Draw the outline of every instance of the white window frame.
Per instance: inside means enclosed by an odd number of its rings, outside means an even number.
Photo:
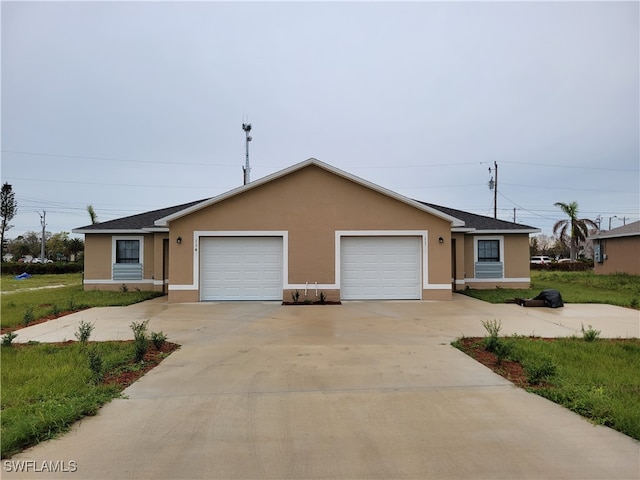
[[[479,263],[478,252],[478,242],[481,240],[499,240],[499,252],[500,258],[499,262],[504,265],[504,236],[500,235],[498,236],[474,236],[474,263]]]

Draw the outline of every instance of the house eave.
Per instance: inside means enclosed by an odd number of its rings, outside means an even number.
[[[493,235],[498,234],[525,234],[540,233],[542,229],[534,228],[530,228],[526,229],[485,229],[487,230],[481,229],[476,229],[471,233],[478,234],[489,234]]]
[[[72,229],[72,233],[81,234],[138,234],[153,233],[148,229],[81,229]],[[164,229],[167,231],[169,229]]]
[[[198,204],[162,218],[155,221],[155,225],[159,227],[167,227],[170,222],[177,219],[235,196],[275,180],[312,165],[316,166],[355,183],[363,186],[418,209],[450,222],[453,227],[460,227],[464,226],[464,222],[457,218],[450,216],[416,201],[344,171],[313,158],[309,159],[242,186],[238,187],[227,192]]]
[[[640,236],[640,233],[636,232],[628,232],[630,233],[620,234],[615,234],[611,235],[603,234],[594,236],[590,236],[586,238],[590,240],[610,239],[628,237]]]

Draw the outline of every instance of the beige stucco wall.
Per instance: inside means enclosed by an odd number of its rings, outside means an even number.
[[[169,257],[172,285],[193,285],[194,250],[198,247],[194,242],[193,231],[288,231],[289,284],[315,283],[334,284],[337,279],[335,268],[335,232],[339,230],[411,230],[428,231],[429,258],[428,279],[430,284],[451,284],[450,247],[450,223],[437,217],[314,166],[310,166],[171,222],[170,249]],[[190,291],[169,289],[169,301],[198,301],[198,289]],[[422,294],[424,299],[451,298],[450,288],[443,291],[425,289]],[[175,240],[179,235],[183,238],[179,246]],[[445,244],[439,244],[438,237],[443,237]],[[283,291],[283,299],[288,301],[287,292]]]
[[[602,247],[602,252],[608,257],[601,263],[595,262],[594,271],[597,274],[602,274],[625,273],[633,275],[640,275],[640,236],[634,236],[630,237],[625,237],[605,239],[600,240]]]
[[[129,289],[154,290],[153,282],[157,259],[155,257],[155,243],[153,234],[85,234],[84,290],[98,289],[103,290],[119,290],[124,282]],[[134,237],[143,237],[143,281],[139,282],[134,281],[105,283],[91,283],[92,280],[111,282],[112,277],[113,247],[113,237],[121,238]]]

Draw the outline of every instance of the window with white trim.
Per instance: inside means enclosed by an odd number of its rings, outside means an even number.
[[[116,240],[115,263],[140,263],[140,240]]]
[[[492,240],[477,240],[477,262],[500,262],[500,241],[491,239]]]

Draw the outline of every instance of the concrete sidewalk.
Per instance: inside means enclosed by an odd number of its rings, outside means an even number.
[[[640,443],[607,428],[593,425],[565,409],[516,387],[449,345],[456,337],[485,335],[481,320],[501,319],[504,334],[552,336],[580,335],[581,323],[602,330],[602,337],[640,337],[640,319],[637,311],[603,305],[570,305],[558,310],[489,304],[456,294],[454,302],[348,302],[343,305],[284,307],[273,303],[167,304],[163,298],[119,309],[93,309],[20,331],[19,340],[57,341],[71,338],[80,320],[96,322],[94,339],[131,338],[130,322],[150,318],[150,330],[162,330],[183,347],[124,392],[129,398],[114,400],[93,417],[78,422],[68,434],[17,455],[9,461],[33,461],[34,468],[24,473],[8,472],[4,462],[2,478],[170,478],[235,479],[375,478],[640,479]],[[53,461],[74,462],[76,473],[37,473],[33,469]]]

